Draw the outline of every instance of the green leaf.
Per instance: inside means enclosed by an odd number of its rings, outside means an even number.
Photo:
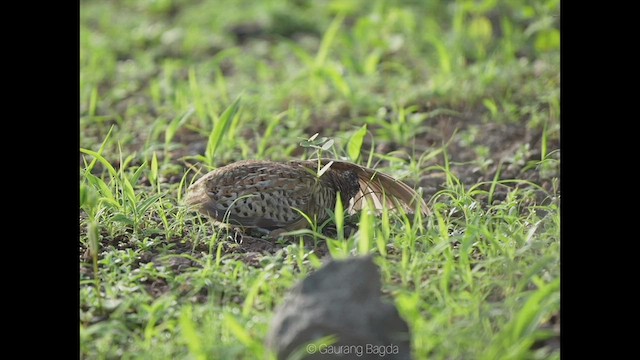
[[[367,133],[367,126],[365,123],[356,133],[351,136],[348,142],[347,147],[348,155],[350,159],[354,162],[357,160],[360,155],[361,150],[365,137]]]

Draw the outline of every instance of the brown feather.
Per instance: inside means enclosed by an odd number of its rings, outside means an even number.
[[[429,215],[429,210],[426,204],[419,194],[405,183],[390,176],[376,170],[352,163],[344,161],[333,160],[332,168],[339,171],[352,171],[356,173],[360,186],[358,193],[354,198],[352,209],[354,211],[361,210],[366,202],[370,200],[376,210],[381,210],[383,206],[392,209],[400,206],[406,212],[413,213],[416,207],[417,203],[420,203],[420,209],[423,215]],[[332,160],[330,159],[321,159],[323,165]]]
[[[271,230],[281,229],[292,230],[307,227],[307,222],[297,209],[320,222],[328,217],[327,209],[333,210],[337,193],[340,193],[344,204],[349,204],[348,210],[350,214],[362,209],[365,203],[370,202],[376,209],[389,208],[401,208],[407,212],[413,212],[418,204],[422,213],[428,215],[428,210],[425,202],[414,190],[404,183],[378,171],[369,168],[344,161],[325,159],[317,160],[291,161],[284,163],[250,160],[237,162],[217,169],[206,174],[189,187],[185,201],[190,206],[211,217],[215,221],[243,227],[255,227]],[[318,166],[326,166],[330,161],[334,161],[322,176],[317,177]]]

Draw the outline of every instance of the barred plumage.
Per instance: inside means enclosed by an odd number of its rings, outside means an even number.
[[[209,172],[197,181],[187,190],[186,203],[217,221],[241,227],[258,228],[270,231],[277,230],[289,231],[308,227],[308,222],[296,209],[302,211],[312,219],[323,221],[328,217],[327,209],[334,210],[337,192],[350,214],[361,209],[369,199],[376,209],[401,207],[408,212],[413,212],[417,204],[424,214],[429,213],[424,200],[408,185],[387,175],[366,167],[343,161],[327,159],[313,160],[281,162],[250,160],[236,162]],[[317,175],[318,166],[324,166],[333,160],[328,170],[319,177]]]

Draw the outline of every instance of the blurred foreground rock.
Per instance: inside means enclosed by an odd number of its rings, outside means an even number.
[[[283,360],[297,351],[307,359],[410,359],[410,336],[407,324],[399,315],[394,305],[381,301],[381,287],[380,274],[371,257],[362,257],[330,262],[295,286],[286,297],[283,304],[276,310],[267,339],[267,345],[277,353],[278,358]],[[336,335],[335,343],[313,343],[328,335]]]

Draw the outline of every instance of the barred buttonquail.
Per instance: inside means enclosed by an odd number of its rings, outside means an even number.
[[[376,209],[401,207],[408,212],[413,212],[418,201],[423,214],[427,214],[428,210],[424,201],[414,190],[404,183],[375,170],[347,162],[327,159],[315,160],[280,162],[249,160],[236,162],[209,172],[197,181],[188,190],[185,203],[218,221],[245,228],[258,228],[270,231],[289,231],[308,227],[308,222],[295,208],[320,222],[326,219],[329,214],[326,209],[334,210],[336,199],[336,193],[340,193],[342,202],[347,210],[351,213],[361,209],[367,200],[371,200]],[[318,165],[323,166],[333,160],[328,170],[318,178],[317,174]]]

